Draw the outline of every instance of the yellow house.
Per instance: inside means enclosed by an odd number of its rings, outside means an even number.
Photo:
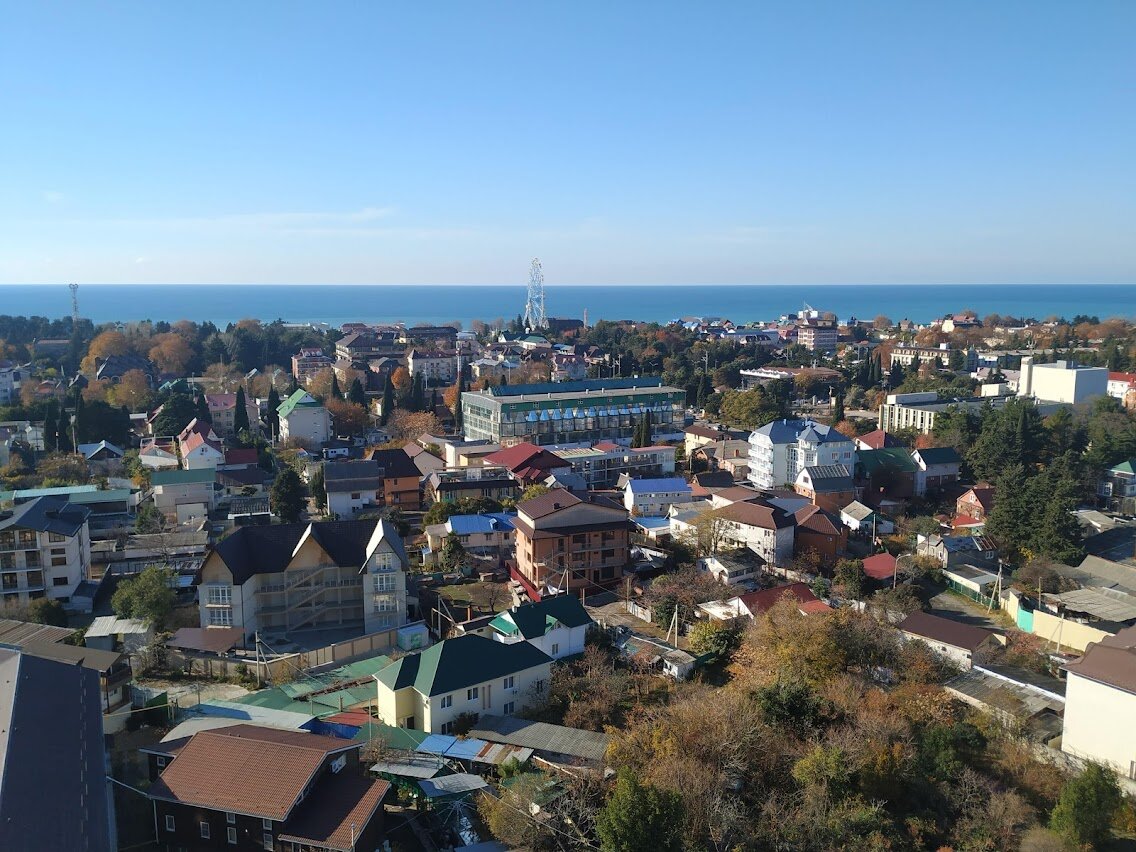
[[[471,717],[474,721],[480,714],[512,716],[525,707],[543,701],[549,688],[551,657],[528,642],[506,644],[478,635],[468,635],[442,641],[421,652],[403,657],[376,674],[379,718],[386,724],[433,733],[451,734],[459,717]]]

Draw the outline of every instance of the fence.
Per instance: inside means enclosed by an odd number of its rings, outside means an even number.
[[[393,628],[320,648],[258,660],[252,655],[220,656],[189,651],[170,649],[168,655],[170,668],[178,668],[189,674],[221,679],[249,677],[258,679],[262,683],[288,682],[294,679],[298,671],[309,671],[341,665],[362,658],[389,652],[397,647],[397,629]]]

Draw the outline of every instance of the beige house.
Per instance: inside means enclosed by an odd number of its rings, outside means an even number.
[[[1131,723],[1136,713],[1136,628],[1127,628],[1112,636],[1089,645],[1081,659],[1066,665],[1067,680],[1061,749],[1065,752],[1080,758],[1101,762],[1129,778],[1136,778],[1136,732]]]
[[[529,642],[503,643],[478,635],[467,635],[443,641],[421,652],[405,656],[374,675],[377,685],[377,702],[380,721],[389,725],[435,733],[451,734],[458,719],[476,721],[479,715],[511,716],[526,707],[543,701],[549,688],[551,657]]]
[[[240,527],[216,546],[203,565],[199,597],[201,627],[240,627],[248,641],[257,631],[270,634],[329,627],[357,627],[361,635],[397,627],[406,623],[406,554],[400,537],[388,521],[372,519]]]

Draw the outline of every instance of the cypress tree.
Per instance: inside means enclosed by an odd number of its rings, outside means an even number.
[[[70,425],[70,418],[65,411],[61,411],[57,422],[56,445],[56,449],[60,452],[68,454],[74,452],[74,446],[72,441]]]
[[[212,418],[207,401],[204,394],[200,394],[195,400],[196,410],[195,416],[200,421],[207,423],[212,424]]]
[[[833,412],[833,416],[832,421],[834,425],[845,419],[844,397],[843,393],[838,393],[836,396]]]
[[[348,392],[347,397],[350,402],[363,406],[365,405],[365,392],[360,378],[355,378],[352,383]]]
[[[333,376],[330,393],[334,399],[341,399],[343,395],[339,384],[337,374],[333,373]]]
[[[247,410],[245,392],[243,386],[238,386],[235,403],[236,409],[234,416],[234,432],[239,435],[243,431],[251,431],[251,426]]]
[[[267,420],[269,427],[271,436],[274,437],[278,434],[279,428],[279,416],[277,410],[281,403],[279,394],[274,386],[269,391],[267,402]]]
[[[57,416],[57,404],[54,399],[49,401],[46,408],[45,417],[43,428],[43,436],[44,448],[46,452],[54,452],[57,447],[57,433],[58,429]]]
[[[381,406],[382,406],[380,425],[386,425],[394,407],[394,386],[388,374],[384,387]]]

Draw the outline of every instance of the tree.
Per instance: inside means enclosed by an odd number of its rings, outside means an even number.
[[[79,443],[90,443],[105,440],[124,448],[128,442],[130,426],[130,414],[125,408],[117,408],[101,401],[93,401],[84,404],[82,408],[77,410],[75,429],[76,438]],[[61,440],[60,444],[61,450],[63,445]]]
[[[332,419],[336,435],[358,435],[365,431],[369,423],[369,419],[366,410],[360,405],[350,402],[339,397],[333,396],[326,401],[325,405]]]
[[[151,346],[148,352],[148,357],[161,371],[178,375],[184,375],[195,355],[193,350],[183,335],[171,332],[157,335],[151,339]]]
[[[380,425],[385,427],[393,412],[394,408],[394,385],[391,377],[389,377],[384,384],[383,394],[381,404]]]
[[[88,346],[87,353],[81,364],[81,371],[89,378],[93,377],[100,362],[111,356],[124,355],[129,351],[129,345],[125,335],[115,330],[107,330],[93,338]]]
[[[728,656],[736,648],[740,638],[738,630],[721,621],[705,619],[699,620],[691,630],[689,635],[690,647],[696,654],[711,654],[720,658]]]
[[[271,489],[270,496],[271,511],[287,523],[294,523],[299,521],[305,507],[306,499],[304,486],[297,472],[290,466],[286,466],[279,474]]]
[[[309,378],[307,382],[307,389],[312,396],[322,401],[326,402],[332,398],[333,383],[337,383],[337,376],[331,368],[325,368]]]
[[[602,852],[679,852],[683,847],[681,832],[676,830],[683,820],[683,802],[679,794],[640,783],[630,771],[624,770],[619,773],[612,795],[597,816],[596,827]]]
[[[845,420],[845,414],[844,397],[843,393],[837,393],[833,407],[832,422],[834,424],[838,424]]]
[[[174,573],[169,569],[151,564],[135,576],[122,581],[112,596],[111,605],[116,615],[126,618],[136,618],[151,622],[159,631],[163,628],[172,612],[176,599],[173,588]]]
[[[65,410],[61,410],[57,419],[56,446],[57,450],[62,453],[70,453],[74,452],[74,445],[72,440],[71,417]]]
[[[843,595],[847,598],[857,600],[862,596],[864,574],[862,561],[845,559],[838,562],[834,571],[834,584],[842,589]]]
[[[330,395],[332,399],[342,399],[343,395],[338,380],[338,375],[333,371],[331,380]]]
[[[43,435],[44,449],[49,453],[56,450],[58,443],[58,402],[54,399],[50,399],[46,408],[43,429]]]
[[[126,371],[121,377],[118,383],[111,386],[108,392],[109,401],[116,405],[125,406],[130,412],[139,412],[147,409],[152,393],[149,379],[142,370],[135,369]]]
[[[61,627],[69,627],[66,611],[58,600],[44,597],[30,601],[27,606],[27,620],[36,623]]]
[[[195,399],[195,416],[199,423],[212,425],[212,415],[205,394],[200,394]]]
[[[322,512],[326,512],[327,506],[327,497],[324,467],[321,463],[311,476],[309,483],[309,492],[318,509]]]
[[[279,393],[274,386],[269,391],[266,404],[267,412],[267,421],[270,431],[270,437],[274,438],[279,432],[279,415],[277,410],[281,403]]]
[[[1051,815],[1050,827],[1071,843],[1082,847],[1101,848],[1110,836],[1111,819],[1121,804],[1123,798],[1117,781],[1110,771],[1097,763],[1090,763],[1080,775],[1069,780],[1062,789],[1060,798]]]
[[[177,436],[184,428],[196,415],[197,409],[193,399],[187,394],[181,393],[173,393],[167,398],[153,422],[153,431],[156,436]]]
[[[517,501],[519,503],[539,497],[550,492],[551,488],[545,485],[538,483],[529,485],[525,488]]]
[[[238,434],[251,431],[251,425],[248,415],[245,391],[243,386],[238,386],[236,393],[234,419],[233,424],[234,432]]]
[[[407,368],[403,366],[398,366],[391,374],[388,382],[393,385],[395,390],[403,391],[408,390],[411,385],[411,379],[410,374]]]
[[[366,399],[365,390],[360,379],[357,376],[351,383],[347,396],[347,400],[362,407],[366,405]]]
[[[440,553],[440,557],[441,563],[444,568],[453,569],[461,566],[465,558],[465,549],[461,542],[460,537],[456,534],[451,532],[445,537]]]

